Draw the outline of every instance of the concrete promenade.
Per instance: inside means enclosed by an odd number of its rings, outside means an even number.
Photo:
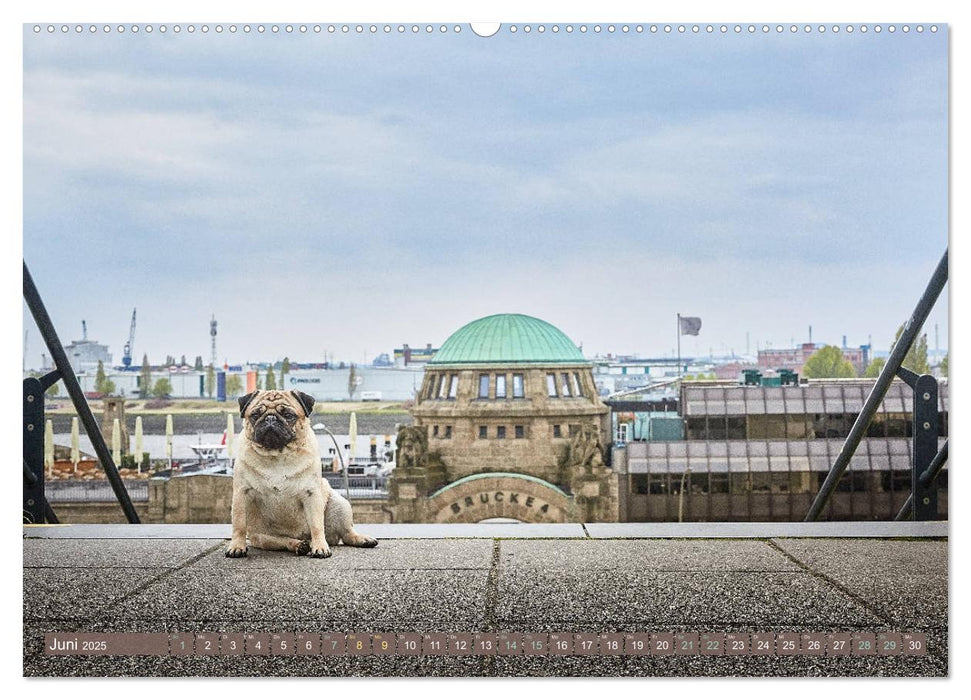
[[[338,546],[326,561],[251,549],[246,559],[226,559],[223,553],[229,525],[77,525],[24,527],[24,676],[942,676],[948,673],[948,523],[669,523],[665,524],[469,525],[360,525],[360,530],[382,540],[373,551]],[[929,652],[923,656],[555,656],[59,656],[43,655],[45,632],[282,633],[473,633],[478,632],[567,633],[687,632],[705,633],[912,632],[927,634]]]

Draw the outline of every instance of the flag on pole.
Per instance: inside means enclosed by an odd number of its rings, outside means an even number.
[[[687,335],[698,336],[702,323],[700,317],[679,317],[680,323],[680,331],[681,335]]]

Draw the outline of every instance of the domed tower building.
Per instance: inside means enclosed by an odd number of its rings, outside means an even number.
[[[528,522],[617,521],[616,478],[604,462],[609,435],[609,409],[598,397],[591,367],[578,348],[561,330],[540,319],[518,314],[499,314],[472,321],[450,336],[426,367],[424,379],[411,411],[415,423],[399,435],[399,457],[390,495],[404,518],[432,522],[474,522],[494,517],[509,517]]]

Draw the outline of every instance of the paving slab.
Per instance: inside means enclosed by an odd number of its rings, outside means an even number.
[[[500,566],[504,569],[521,569],[536,570],[569,568],[598,569],[627,569],[646,572],[659,571],[778,571],[801,572],[801,567],[764,540],[744,540],[733,542],[728,547],[723,540],[623,540],[505,540],[500,543]]]
[[[179,540],[140,540],[136,539],[118,540],[111,539],[99,540],[84,539],[77,540],[24,539],[23,543],[24,567],[121,568],[153,568],[179,566],[223,541],[201,539]]]
[[[118,619],[233,620],[303,619],[348,624],[393,625],[397,623],[418,621],[476,625],[484,618],[487,570],[432,571],[412,570],[338,570],[304,565],[319,563],[308,559],[298,562],[299,566],[274,569],[194,569],[178,571],[146,588],[111,610],[111,616]]]
[[[111,569],[108,576],[106,571],[92,568],[24,568],[23,595],[24,619],[36,620],[47,618],[76,619],[92,619],[111,607],[113,603],[127,592],[138,588],[168,570],[163,568]]]
[[[829,542],[825,547],[814,541],[780,539],[775,541],[778,546],[809,569],[820,573],[864,600],[884,618],[911,629],[948,626],[948,543],[943,541],[875,540],[850,540]]]
[[[831,574],[858,572],[862,567],[876,575],[889,577],[902,572],[946,572],[948,567],[948,554],[949,544],[947,540],[865,539],[811,540],[776,538],[774,544],[810,568]]]
[[[193,564],[193,569],[207,569],[233,571],[252,569],[277,569],[286,567],[301,571],[323,571],[357,569],[376,569],[385,570],[408,569],[439,570],[488,569],[491,565],[493,553],[493,540],[454,540],[448,539],[426,540],[401,539],[381,541],[376,548],[357,548],[340,545],[331,548],[333,553],[328,559],[315,559],[283,551],[267,551],[250,547],[246,558],[227,558],[224,554],[224,546]]]
[[[720,624],[745,629],[760,625],[810,625],[822,630],[878,624],[882,621],[843,593],[807,573],[743,572],[644,572],[624,569],[601,571],[595,575],[572,569],[549,569],[545,570],[501,570],[499,576],[497,618],[522,630],[554,631],[562,621],[581,621],[592,631],[608,631],[623,623],[682,624],[704,630]]]

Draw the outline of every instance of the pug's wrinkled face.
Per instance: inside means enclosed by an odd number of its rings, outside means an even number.
[[[247,437],[262,448],[269,450],[281,450],[298,437],[299,423],[311,414],[315,402],[314,398],[302,392],[269,390],[254,392],[239,398],[240,413],[244,420]]]

